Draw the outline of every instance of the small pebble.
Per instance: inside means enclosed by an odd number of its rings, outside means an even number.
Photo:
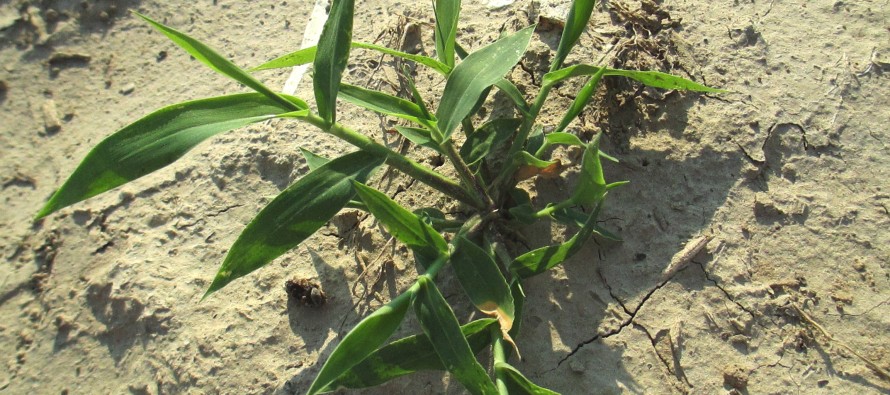
[[[59,118],[55,102],[51,99],[47,99],[44,103],[42,107],[43,117],[45,130],[48,134],[52,134],[57,133],[61,129],[62,125],[61,121]]]
[[[128,95],[134,92],[135,88],[135,84],[131,83],[129,83],[121,88],[119,92],[124,95]]]
[[[59,17],[59,13],[55,10],[51,8],[47,9],[44,13],[44,17],[45,21],[50,22],[50,23],[58,21]]]
[[[570,369],[575,373],[582,373],[585,371],[585,367],[583,363],[579,361],[573,359],[570,363]]]

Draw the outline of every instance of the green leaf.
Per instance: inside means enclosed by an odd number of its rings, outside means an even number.
[[[248,69],[252,72],[273,69],[286,68],[313,63],[316,57],[317,50],[317,46],[311,46],[286,54],[255,67]],[[356,45],[353,42],[353,47]]]
[[[229,251],[220,269],[204,297],[220,289],[228,283],[265,265],[294,247],[314,233],[341,209],[354,196],[351,180],[366,180],[370,173],[382,163],[384,159],[362,151],[358,151],[333,160],[312,171],[282,192],[259,213],[246,227]]]
[[[529,152],[537,152],[543,145],[545,141],[545,137],[543,133],[543,126],[538,124],[533,126],[526,143],[526,150]]]
[[[314,71],[313,83],[319,115],[329,126],[336,122],[336,102],[343,71],[348,60],[351,43],[354,8],[354,0],[332,0],[330,12],[321,34],[316,56],[313,67]]]
[[[579,227],[583,226],[587,219],[588,215],[576,209],[570,208],[566,208],[564,209],[557,210],[552,213],[552,217],[559,222],[568,225],[574,225]],[[623,241],[620,237],[598,225],[594,225],[593,230],[593,234],[597,235],[606,239],[619,242]]]
[[[447,139],[453,131],[470,113],[484,91],[497,82],[518,63],[528,44],[535,27],[531,26],[514,34],[503,38],[471,54],[460,64],[454,68],[448,78],[436,115],[439,120],[439,128]]]
[[[520,151],[516,156],[515,160],[518,164],[522,165],[531,166],[540,169],[544,169],[552,166],[560,162],[556,160],[542,160],[537,158],[529,153],[525,151]]]
[[[657,88],[677,90],[686,90],[713,93],[723,93],[728,91],[708,87],[680,77],[665,73],[654,71],[641,71],[614,69],[607,68],[603,74],[605,76],[624,76],[638,81],[648,86]],[[600,67],[585,64],[581,64],[568,67],[545,74],[543,81],[543,85],[550,86],[569,78],[587,75],[595,75],[600,71]]]
[[[554,132],[546,135],[545,137],[545,141],[547,145],[553,145],[558,144],[572,146],[587,146],[575,135],[570,133],[560,132]]]
[[[210,47],[195,39],[185,34],[157,22],[135,11],[134,14],[146,21],[195,58],[217,72],[231,78],[279,103],[290,110],[297,110],[306,109],[305,105],[301,107],[273,91],[254,78],[248,73],[220,55]]]
[[[434,124],[436,120],[425,120],[425,115],[418,105],[412,102],[380,92],[366,89],[359,87],[343,83],[340,88],[340,96],[343,100],[362,107],[387,115],[393,116],[404,119],[423,125],[431,123]]]
[[[171,164],[204,140],[220,133],[286,114],[292,111],[290,107],[259,93],[246,93],[191,101],[177,104],[160,109],[125,127],[106,138],[94,147],[64,184],[51,198],[37,215],[37,220],[60,209],[117,187]],[[293,98],[292,105],[300,99]]]
[[[540,158],[544,151],[552,145],[557,145],[578,146],[583,147],[587,145],[583,142],[574,134],[563,132],[553,132],[544,136],[544,143],[536,152],[535,156]],[[618,159],[600,150],[598,152],[600,157],[616,163],[620,163]]]
[[[448,250],[447,243],[441,235],[416,215],[398,205],[397,203],[384,194],[360,183],[354,182],[355,189],[359,196],[377,220],[386,227],[390,234],[413,250],[419,261],[425,268],[438,258],[447,254]]]
[[[461,285],[474,305],[484,313],[497,318],[505,339],[513,343],[508,333],[512,327],[515,316],[514,301],[508,284],[494,259],[483,249],[459,234],[455,240],[456,248],[451,257],[452,266]]]
[[[568,54],[577,42],[586,27],[591,15],[596,2],[595,0],[574,0],[568,13],[563,31],[556,54],[551,64],[550,70],[555,70],[562,67],[564,61]]]
[[[444,155],[444,152],[440,146],[433,141],[428,130],[417,128],[398,126],[394,126],[395,130],[409,140],[415,144],[429,148]]]
[[[539,219],[534,215],[538,212],[534,208],[527,191],[517,187],[513,187],[510,191],[509,195],[512,201],[511,203],[512,207],[508,210],[512,217],[521,223],[526,224],[534,224]]]
[[[406,53],[381,46],[373,44],[358,42],[352,42],[350,47],[372,50],[409,60],[426,66],[446,76],[452,68],[434,59],[420,55]],[[317,49],[315,45],[279,57],[250,69],[250,71],[256,71],[292,67],[311,63],[315,60]]]
[[[436,23],[435,40],[436,50],[439,61],[451,68],[455,66],[455,47],[457,28],[461,6],[461,0],[434,0],[434,11],[436,19]]]
[[[502,79],[497,82],[494,85],[509,98],[523,115],[528,116],[530,111],[530,109],[523,95],[512,82],[506,79]]]
[[[598,153],[598,149],[601,133],[594,138],[594,139],[585,149],[582,159],[582,165],[578,185],[573,193],[572,200],[577,204],[587,204],[596,202],[601,200],[606,191],[606,184],[600,159]]]
[[[386,346],[379,349],[332,382],[322,392],[331,391],[341,388],[364,388],[376,386],[398,377],[425,370],[446,370],[435,351],[428,337],[424,333],[395,341]],[[489,328],[497,322],[493,319],[480,319],[467,324],[461,327],[461,331],[474,354],[478,354],[491,343]]]
[[[513,159],[519,166],[514,177],[517,181],[528,179],[540,175],[546,177],[557,177],[563,169],[560,160],[542,160],[525,151],[520,151]]]
[[[491,154],[499,151],[501,147],[508,143],[513,135],[522,123],[522,119],[504,118],[493,120],[483,125],[470,135],[460,149],[460,155],[469,166],[473,167]]]
[[[601,68],[599,72],[593,75],[589,80],[579,91],[560,123],[554,132],[561,132],[579,115],[595,92],[599,82],[605,72],[605,68]]]
[[[325,362],[306,394],[313,395],[325,391],[336,380],[374,352],[391,336],[402,322],[410,302],[414,297],[418,288],[417,284],[373,313],[366,317],[349,332],[337,346]]]
[[[552,268],[566,260],[579,251],[585,241],[590,238],[602,205],[602,199],[580,229],[574,236],[564,243],[540,248],[528,252],[516,258],[511,264],[509,269],[517,276],[523,279],[542,273]]]
[[[523,310],[526,296],[519,280],[517,279],[512,279],[510,286],[511,294],[514,301],[514,324],[509,333],[510,337],[514,339],[518,338],[521,327],[523,316]]]
[[[483,367],[478,363],[467,341],[462,334],[457,320],[452,310],[432,281],[427,275],[421,275],[417,281],[419,287],[414,297],[413,306],[424,332],[430,340],[434,349],[448,371],[463,384],[468,391],[474,394],[481,394],[492,395],[497,394],[497,390]]]
[[[539,386],[535,384],[522,375],[517,369],[505,362],[495,362],[495,369],[498,373],[502,374],[505,379],[509,394],[514,395],[559,395],[559,393],[553,391]]]
[[[598,148],[601,134],[600,132],[587,147],[582,158],[582,167],[578,185],[573,193],[572,200],[574,204],[591,204],[599,202],[604,196],[606,192],[618,186],[626,184],[628,181],[623,181],[607,184],[604,178],[603,171]]]
[[[624,70],[608,69],[606,75],[624,76],[638,81],[648,86],[658,88],[673,90],[686,90],[702,92],[719,93],[728,92],[720,89],[711,88],[683,78],[669,74],[656,71],[644,71]]]
[[[300,149],[301,153],[306,160],[308,166],[310,171],[314,171],[323,165],[331,161],[330,159],[323,157],[301,147]]]
[[[406,66],[403,64],[402,77],[407,83],[410,89],[414,103],[420,110],[422,114],[422,119],[429,120],[433,120],[437,119],[429,112],[425,102],[416,87],[414,80],[411,76]]]

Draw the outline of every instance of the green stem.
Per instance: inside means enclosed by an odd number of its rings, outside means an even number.
[[[480,209],[488,208],[480,205],[475,198],[457,183],[410,159],[389,149],[366,136],[338,123],[332,124],[329,128],[322,118],[314,114],[309,114],[301,119],[367,152],[385,157],[387,164],[457,200]]]
[[[506,384],[506,380],[502,371],[496,368],[498,363],[507,363],[503,337],[499,330],[493,328],[492,332],[493,342],[493,355],[495,363],[495,374],[497,387],[500,395],[510,395]]]
[[[474,197],[484,206],[492,208],[493,202],[486,190],[480,183],[477,177],[474,176],[471,170],[458,153],[452,141],[450,139],[440,145],[456,170],[465,188],[475,191],[476,195]]]
[[[543,85],[540,90],[538,95],[528,114],[524,119],[519,131],[513,141],[509,151],[506,156],[508,159],[500,173],[494,181],[492,193],[499,202],[506,196],[505,192],[511,179],[518,167],[518,163],[509,159],[514,158],[525,145],[534,124],[547,98],[552,87],[551,85]]]
[[[554,212],[571,206],[575,203],[572,199],[568,199],[554,205],[550,205],[539,211],[533,216],[536,218],[541,218],[550,216]]]
[[[534,153],[534,157],[539,158],[537,159],[542,159],[542,157],[545,152],[551,145],[545,140],[545,141],[538,150]]]
[[[435,278],[438,273],[447,261],[450,256],[448,255],[442,255],[434,261],[426,271],[424,275],[429,277],[431,280]]]

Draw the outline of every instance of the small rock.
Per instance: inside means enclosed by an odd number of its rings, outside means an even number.
[[[44,13],[44,20],[49,23],[57,22],[59,19],[59,13],[55,9],[49,8],[51,9],[47,9]]]
[[[577,360],[572,360],[569,365],[571,370],[575,373],[582,373],[586,370],[584,364],[581,362]]]
[[[124,95],[128,95],[134,92],[135,88],[136,88],[135,84],[131,83],[129,83],[121,88],[119,92]]]
[[[50,98],[43,103],[42,110],[45,130],[47,134],[54,134],[58,132],[62,128],[62,124],[58,114],[55,102]]]
[[[852,266],[853,266],[853,269],[859,272],[864,272],[866,269],[865,265],[862,261],[858,259],[854,259]],[[0,89],[1,92],[3,90],[1,89]]]
[[[740,390],[746,389],[748,383],[749,375],[748,371],[742,367],[736,364],[732,364],[723,369],[723,373],[724,385]]]
[[[754,214],[757,218],[764,219],[781,217],[785,214],[767,194],[758,192],[754,206]]]

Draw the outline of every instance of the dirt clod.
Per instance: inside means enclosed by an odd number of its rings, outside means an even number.
[[[289,299],[298,303],[302,306],[319,307],[325,304],[327,299],[326,295],[321,289],[319,284],[307,279],[294,279],[285,282],[285,289]]]
[[[741,366],[736,364],[732,364],[726,367],[725,366],[723,373],[724,385],[740,390],[744,390],[748,386],[749,372]]]

